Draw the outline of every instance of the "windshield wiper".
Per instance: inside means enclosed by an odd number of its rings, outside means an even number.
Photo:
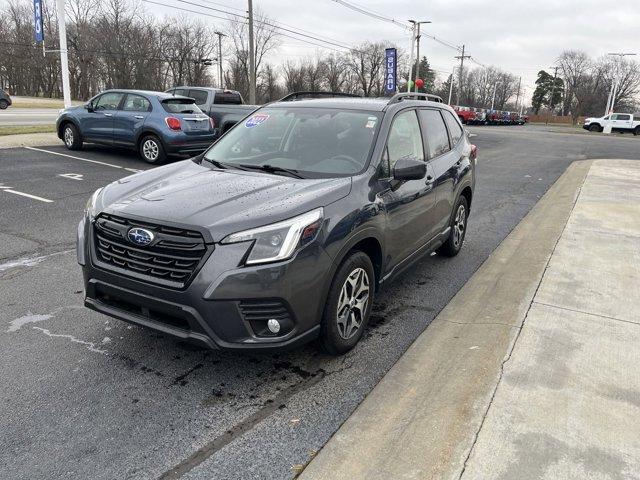
[[[298,170],[281,167],[267,164],[259,165],[243,164],[238,165],[244,168],[264,171],[268,173],[285,173],[296,178],[303,179],[304,177],[300,174]]]
[[[217,168],[222,169],[227,169],[228,167],[227,165],[223,163],[216,160],[210,159],[205,156],[203,158]]]

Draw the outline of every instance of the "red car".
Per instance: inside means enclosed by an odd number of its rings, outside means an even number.
[[[476,118],[476,114],[474,110],[470,107],[458,106],[452,106],[456,112],[460,120],[464,124],[471,124],[475,122]]]

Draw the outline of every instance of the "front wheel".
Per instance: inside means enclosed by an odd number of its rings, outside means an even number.
[[[600,126],[596,124],[594,124],[589,126],[589,131],[594,132],[599,132],[600,130]]]
[[[72,150],[81,150],[83,142],[80,134],[76,126],[71,123],[67,123],[63,128],[63,140],[65,145],[67,149]]]
[[[162,163],[166,158],[164,148],[160,140],[154,135],[147,135],[139,142],[139,153],[145,162],[152,164]]]
[[[370,315],[375,287],[375,274],[371,260],[368,255],[360,251],[353,251],[343,262],[336,272],[329,292],[321,323],[320,346],[327,353],[334,355],[344,354],[353,348],[361,338]]]
[[[438,252],[446,256],[451,257],[456,256],[460,251],[463,245],[466,233],[469,207],[466,199],[464,196],[460,196],[456,204],[450,225],[451,230],[449,236],[445,242],[438,248]]]
[[[7,100],[1,99],[0,102],[0,110],[3,110],[8,108],[9,104]]]
[[[640,126],[638,126],[633,130],[633,134],[637,136],[640,135]]]

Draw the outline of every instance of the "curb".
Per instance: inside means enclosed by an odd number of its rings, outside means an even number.
[[[484,263],[467,283],[411,346],[299,476],[303,480],[459,479],[502,373],[502,366],[513,346],[555,246],[562,233],[592,162],[575,161]]]

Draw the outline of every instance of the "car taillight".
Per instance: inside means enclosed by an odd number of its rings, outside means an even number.
[[[210,117],[209,120],[211,128],[211,129],[215,129],[215,123],[214,119]]]
[[[166,116],[165,121],[168,127],[172,130],[178,131],[181,130],[181,123],[179,119],[174,117],[167,117]]]

